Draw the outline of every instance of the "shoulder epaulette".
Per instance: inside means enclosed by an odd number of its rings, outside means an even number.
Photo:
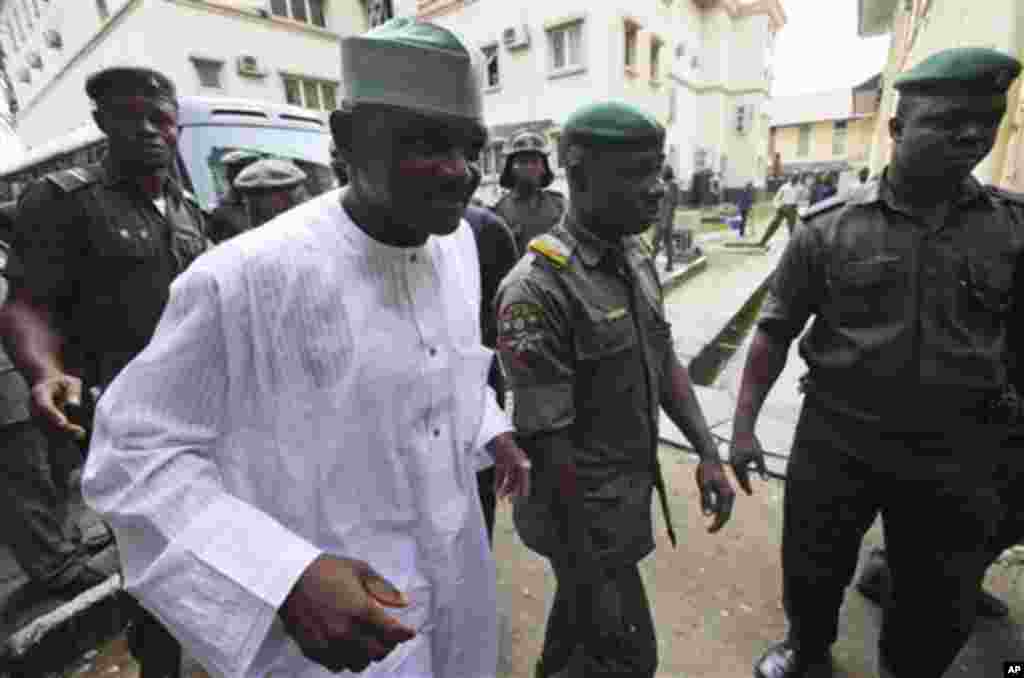
[[[566,266],[572,253],[571,249],[561,240],[552,234],[548,233],[539,236],[531,240],[528,245],[528,250],[535,252],[543,256],[560,268]]]
[[[837,195],[814,204],[808,208],[802,213],[801,218],[805,220],[809,219],[847,203],[847,196],[841,196]]]
[[[645,255],[649,257],[654,257],[654,252],[653,248],[644,237],[638,236],[630,236],[628,240],[634,248],[639,249]]]
[[[47,174],[44,178],[58,187],[64,192],[69,193],[95,183],[100,180],[100,174],[95,168],[89,167],[78,167],[61,170]]]

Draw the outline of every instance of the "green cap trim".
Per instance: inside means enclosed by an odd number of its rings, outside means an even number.
[[[932,55],[899,76],[893,82],[893,86],[897,91],[918,92],[965,92],[975,94],[1004,94],[1021,71],[1021,63],[1016,59],[996,50],[977,47],[963,47],[943,50]]]
[[[587,105],[572,114],[565,124],[563,133],[567,141],[587,146],[602,146],[659,147],[663,145],[665,136],[665,129],[656,119],[640,109],[626,103],[613,101]]]

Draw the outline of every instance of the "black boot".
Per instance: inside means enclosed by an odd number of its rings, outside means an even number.
[[[770,647],[760,659],[754,664],[754,678],[832,678],[833,674],[830,654],[826,652],[824,655],[806,656],[790,646],[788,642],[784,641]]]

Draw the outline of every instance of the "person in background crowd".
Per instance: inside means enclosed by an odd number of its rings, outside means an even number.
[[[511,231],[501,218],[483,205],[473,205],[472,197],[463,214],[475,234],[478,251],[482,294],[480,320],[483,345],[491,350],[495,348],[497,329],[494,301],[500,281],[512,270],[520,256]],[[490,467],[477,473],[478,489],[489,539],[492,544],[497,498],[495,488],[495,467]],[[506,389],[504,376],[496,354],[488,371],[488,383],[497,395],[499,406],[504,407]],[[469,169],[473,176],[471,194],[475,193],[481,181],[481,172],[475,164],[470,164]]]
[[[247,167],[262,158],[259,153],[243,149],[229,152],[222,156],[220,161],[225,170],[227,189],[219,204],[210,215],[208,222],[208,236],[215,243],[221,242],[248,229],[250,223],[242,198],[234,188],[235,178]]]
[[[869,169],[865,167],[860,170],[858,174],[858,178],[861,185],[863,185],[867,183],[870,176],[870,173]]]
[[[566,199],[561,193],[547,188],[555,180],[548,161],[549,151],[547,139],[536,132],[522,131],[512,137],[504,167],[499,180],[500,186],[508,190],[491,209],[502,218],[512,231],[519,251],[525,251],[526,246],[534,237],[548,231],[560,221],[566,211]]]
[[[741,238],[745,237],[749,214],[753,206],[756,192],[753,182],[748,182],[741,191],[737,199],[737,208],[739,212],[740,219],[739,228],[739,234]]]
[[[975,623],[982,577],[992,559],[993,529],[1000,515],[997,475],[1010,419],[1004,400],[1008,389],[1006,313],[1013,308],[1012,285],[1024,246],[1024,198],[980,185],[970,172],[991,150],[1007,107],[1006,91],[1021,71],[1021,63],[997,50],[958,47],[933,54],[893,81],[901,99],[889,126],[893,142],[892,160],[881,176],[845,199],[828,201],[807,213],[776,269],[747,360],[735,414],[731,461],[742,488],[750,494],[749,465],[765,472],[764,453],[754,431],[759,410],[786,362],[790,344],[814,315],[813,327],[802,335],[800,351],[810,370],[803,380],[804,402],[787,468],[782,543],[783,601],[789,623],[788,638],[769,648],[754,667],[757,678],[831,677],[831,646],[837,638],[839,610],[856,566],[862,538],[880,513],[884,528],[893,589],[884,611],[878,653],[880,678],[941,678],[963,646]]]
[[[0,350],[0,480],[4,490],[0,495],[0,514],[4,515],[3,541],[10,549],[15,560],[39,593],[69,599],[103,582],[117,571],[117,550],[111,547],[113,536],[100,522],[84,534],[78,519],[70,505],[75,490],[69,481],[74,470],[82,464],[82,458],[76,442],[69,437],[48,435],[31,416],[29,409],[30,394],[28,386],[4,350]],[[13,226],[6,217],[0,216],[0,307],[6,301],[11,285],[19,285],[22,269],[7,243],[13,236]]]
[[[244,169],[236,178],[233,185],[234,190],[241,197],[249,223],[248,228],[254,228],[262,225],[282,213],[310,199],[305,183],[308,176],[291,161],[269,158],[255,162]]]
[[[656,230],[653,244],[654,256],[656,257],[663,242],[665,247],[667,262],[665,272],[671,272],[674,267],[674,251],[675,243],[673,235],[676,210],[680,202],[680,190],[671,165],[666,164],[662,172],[661,178],[665,186],[665,193],[662,199],[659,212],[655,226]]]
[[[794,174],[788,182],[783,184],[778,190],[773,200],[773,205],[776,209],[776,214],[768,226],[760,242],[761,245],[766,245],[777,230],[784,219],[791,236],[798,217],[797,206],[800,195],[799,176]]]
[[[648,249],[639,236],[657,215],[664,191],[660,176],[664,162],[665,128],[648,114],[625,104],[612,102],[589,105],[575,112],[564,125],[560,156],[566,159],[571,207],[564,223],[529,243],[529,251],[501,284],[498,295],[498,350],[513,393],[513,416],[517,432],[536,469],[536,491],[515,503],[514,521],[525,546],[550,559],[558,583],[536,676],[653,678],[658,664],[656,631],[637,564],[655,548],[650,500],[657,489],[673,546],[675,537],[657,455],[659,412],[663,409],[692,443],[701,460],[695,473],[704,512],[715,516],[710,532],[720,530],[730,518],[734,495],[686,371],[676,356],[659,281]]]
[[[149,341],[167,302],[171,281],[212,244],[204,236],[203,221],[197,202],[175,181],[170,167],[176,155],[178,106],[174,85],[164,75],[141,67],[107,68],[87,78],[85,92],[96,103],[95,122],[108,137],[109,153],[100,164],[59,171],[34,182],[20,198],[14,247],[24,267],[24,276],[4,317],[5,341],[10,342],[11,356],[31,386],[33,410],[46,425],[63,434],[85,438],[91,424],[91,393],[104,389]],[[139,607],[129,643],[142,668],[142,678],[176,677],[181,662],[180,647],[155,618]],[[114,531],[120,546],[126,533]]]
[[[98,405],[93,443],[83,478],[84,498],[118,530],[132,535],[121,543],[127,587],[155,610],[211,675],[327,677],[342,670],[405,678],[493,676],[497,662],[496,576],[475,485],[475,471],[496,463],[499,496],[529,492],[529,464],[485,379],[494,354],[482,346],[479,322],[481,286],[474,235],[462,219],[472,183],[466,160],[476,156],[486,141],[481,90],[482,58],[444,27],[401,17],[341,41],[341,108],[330,115],[331,132],[350,174],[345,190],[327,192],[278,217],[272,227],[251,229],[196,260],[174,283],[166,312],[149,345],[113,382]]]

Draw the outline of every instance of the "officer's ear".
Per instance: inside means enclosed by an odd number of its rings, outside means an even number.
[[[904,120],[898,115],[890,118],[888,126],[891,138],[896,142],[901,140],[904,128]]]
[[[355,113],[354,109],[343,107],[331,113],[329,121],[332,137],[338,153],[345,162],[351,165],[352,161],[354,132]]]

